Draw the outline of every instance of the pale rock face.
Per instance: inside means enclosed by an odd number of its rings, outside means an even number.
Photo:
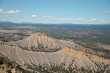
[[[17,43],[18,47],[22,48],[23,49],[33,51],[38,51],[42,52],[46,51],[44,52],[48,51],[46,52],[52,51],[50,52],[55,51],[62,49],[62,48],[66,46],[63,44],[64,43],[58,40],[47,36],[47,35],[40,33],[36,33],[34,34],[33,34],[29,37],[23,40],[18,41]]]
[[[37,34],[33,34],[27,38],[22,40],[18,41],[16,45],[12,46],[11,46],[4,44],[0,44],[0,54],[1,54],[6,57],[7,57],[11,60],[16,62],[20,65],[22,66],[27,65],[33,65],[33,64],[37,65],[42,64],[40,65],[47,64],[59,64],[63,63],[67,66],[71,65],[69,64],[76,65],[79,67],[89,68],[94,69],[92,68],[96,69],[97,68],[95,64],[93,63],[95,62],[99,62],[98,60],[98,59],[102,59],[100,62],[105,62],[110,64],[110,60],[107,60],[103,59],[102,58],[94,55],[91,55],[81,51],[75,50],[76,46],[75,48],[76,45],[79,46],[73,42],[62,40],[55,39],[47,36],[47,35],[39,33],[35,33]],[[79,47],[77,48],[81,48],[83,47]]]

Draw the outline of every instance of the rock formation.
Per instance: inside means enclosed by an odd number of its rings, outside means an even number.
[[[75,65],[79,67],[81,67],[93,69],[93,68],[95,69],[97,68],[95,64],[96,62],[101,63],[103,63],[110,64],[110,60],[109,59],[105,59],[101,57],[95,56],[97,55],[92,55],[76,49],[79,49],[84,48],[78,45],[73,42],[63,40],[59,40],[48,36],[45,34],[40,33],[36,33],[22,40],[17,41],[16,44],[16,45],[11,46],[4,43],[0,42],[0,54],[4,56],[9,58],[10,60],[14,61],[20,65],[22,66],[29,65],[37,65],[41,64],[39,65],[50,64],[58,64],[58,65],[63,63],[67,66],[72,65],[74,66]]]

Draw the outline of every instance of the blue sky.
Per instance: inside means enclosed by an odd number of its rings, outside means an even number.
[[[0,21],[5,21],[20,22],[24,22],[41,23],[68,23],[89,24],[109,24],[110,22],[110,0],[0,0]]]

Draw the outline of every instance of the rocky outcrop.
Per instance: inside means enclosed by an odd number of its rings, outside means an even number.
[[[22,66],[27,65],[37,65],[41,64],[39,65],[50,64],[58,64],[58,65],[63,63],[67,66],[71,65],[81,67],[93,69],[93,68],[95,69],[97,68],[95,64],[95,62],[101,63],[105,63],[110,64],[110,60],[108,60],[104,59],[104,58],[89,54],[86,53],[75,49],[78,48],[76,49],[81,48],[83,47],[75,47],[79,45],[76,45],[78,44],[72,43],[69,41],[60,40],[49,37],[47,35],[39,33],[36,33],[25,39],[18,41],[16,45],[11,45],[13,46],[7,45],[3,43],[0,44],[0,54],[1,54],[6,57],[7,57],[11,60],[16,62],[17,63]]]
[[[79,49],[81,48],[77,46],[80,46],[72,42],[63,40],[60,40],[50,37],[45,33],[36,33],[32,34],[29,38],[28,36],[26,39],[21,40],[17,42],[17,46],[23,49],[33,51],[48,52],[54,52],[62,49],[66,47],[72,48],[76,48]]]

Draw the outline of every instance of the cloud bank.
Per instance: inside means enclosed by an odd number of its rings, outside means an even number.
[[[6,14],[16,14],[20,12],[20,10],[10,10],[6,11]]]
[[[4,13],[4,15],[17,14],[21,12],[20,10],[16,9],[5,10],[0,8],[0,12],[3,16]]]
[[[70,17],[66,17],[52,16],[43,16],[39,15],[41,16],[35,14],[34,13],[31,17],[36,20],[37,20],[41,21],[39,20],[46,22],[47,21],[48,22],[52,22],[50,21],[55,22],[53,21],[64,23],[68,23],[81,24],[86,24],[84,23],[89,24],[109,24],[110,22],[110,20],[104,19],[90,18],[78,18]]]
[[[29,22],[27,21],[38,23],[66,23],[81,24],[110,24],[110,19],[99,19],[95,17],[91,18],[77,17],[71,17],[73,16],[69,17],[55,16],[43,15],[33,14],[27,15],[25,18],[25,14],[24,16],[22,12],[24,12],[18,9],[8,9],[8,10],[0,8],[0,20],[3,20],[1,19],[9,21],[7,20],[13,20],[13,21],[17,20],[18,22],[20,19],[22,23],[23,21],[22,20],[25,20],[25,22]],[[109,13],[108,11],[107,13]]]

